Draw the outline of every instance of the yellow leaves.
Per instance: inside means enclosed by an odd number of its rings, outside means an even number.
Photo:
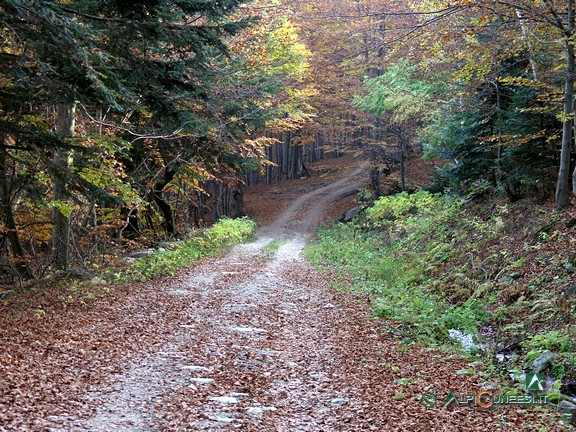
[[[552,134],[546,130],[542,130],[537,132],[526,134],[492,135],[478,138],[481,143],[488,144],[494,147],[501,146],[505,146],[510,148],[523,146],[524,145],[537,140],[547,139],[548,141],[552,137],[558,138],[558,134]]]
[[[297,112],[287,117],[281,118],[277,118],[266,123],[266,128],[272,132],[277,133],[277,132],[292,131],[297,130],[305,124],[311,119],[312,115],[300,112]]]
[[[278,139],[265,136],[261,136],[254,139],[245,139],[239,148],[241,156],[248,158],[265,159],[266,157],[266,148],[280,142]]]

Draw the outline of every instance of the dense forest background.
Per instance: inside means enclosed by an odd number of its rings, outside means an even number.
[[[398,171],[398,190],[406,190],[405,160],[421,154],[435,161],[438,175],[436,189],[472,196],[495,192],[515,201],[527,195],[554,200],[558,209],[566,208],[576,188],[573,175],[575,58],[574,51],[575,14],[573,1],[385,1],[381,0],[239,1],[4,0],[0,6],[0,264],[5,282],[35,278],[52,270],[106,263],[115,258],[113,250],[133,243],[150,244],[163,237],[178,237],[225,216],[242,215],[242,189],[247,184],[276,182],[307,175],[307,164],[324,157],[354,151],[369,160],[372,197],[381,195],[381,176]]]

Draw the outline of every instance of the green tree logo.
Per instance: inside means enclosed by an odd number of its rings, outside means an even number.
[[[526,390],[529,391],[543,391],[544,389],[543,383],[544,381],[544,375],[540,373],[527,373],[526,376]]]

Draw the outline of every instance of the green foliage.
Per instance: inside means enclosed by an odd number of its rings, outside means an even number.
[[[488,315],[481,301],[472,297],[460,305],[452,305],[427,288],[428,280],[426,273],[427,267],[443,257],[451,247],[452,238],[449,221],[453,221],[461,209],[461,203],[454,199],[424,192],[420,192],[410,195],[406,193],[379,198],[371,208],[367,209],[365,219],[353,224],[340,225],[318,231],[318,241],[306,249],[307,257],[317,264],[328,264],[340,274],[353,277],[348,288],[370,293],[374,296],[375,314],[382,317],[387,317],[400,322],[405,330],[422,340],[430,342],[445,342],[449,340],[448,330],[457,329],[465,333],[475,334],[479,326],[486,322]]]
[[[478,92],[465,98],[459,97],[443,103],[421,133],[427,157],[440,157],[448,161],[438,172],[440,176],[448,181],[453,190],[473,195],[488,191],[496,191],[516,200],[530,190],[544,194],[551,183],[550,173],[555,171],[557,149],[554,141],[557,137],[555,130],[559,125],[552,112],[545,110],[539,98],[540,89],[507,82],[485,83],[478,88]]]
[[[150,256],[139,258],[128,268],[120,271],[116,270],[106,270],[102,276],[106,279],[116,282],[143,281],[159,276],[174,276],[178,269],[186,267],[191,264],[206,256],[216,255],[233,245],[241,242],[249,238],[254,234],[256,226],[254,222],[247,218],[240,218],[236,219],[222,218],[219,222],[206,230],[203,236],[194,235],[184,242],[182,246],[173,250],[155,252]]]
[[[362,109],[377,115],[381,115],[387,113],[391,114],[391,121],[396,124],[401,124],[411,120],[425,118],[429,111],[429,99],[434,90],[433,86],[417,78],[417,66],[411,65],[404,58],[390,68],[382,75],[375,78],[366,78],[364,83],[368,93],[365,97],[356,97],[356,104]]]
[[[265,245],[264,249],[263,247],[263,250],[265,254],[268,259],[272,259],[275,254],[286,242],[286,240],[282,239],[276,239]]]
[[[573,352],[576,347],[573,335],[567,334],[566,332],[562,332],[558,330],[553,330],[546,333],[535,334],[524,342],[523,341],[523,346],[531,352],[540,352],[545,350],[549,350],[554,352],[567,353]]]

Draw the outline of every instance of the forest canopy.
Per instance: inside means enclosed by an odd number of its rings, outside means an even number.
[[[97,257],[104,266],[110,251],[134,241],[145,243],[167,236],[178,237],[225,216],[242,215],[242,186],[260,181],[273,182],[307,175],[306,164],[331,154],[354,150],[370,161],[370,183],[373,196],[381,195],[380,176],[399,171],[399,190],[408,189],[404,165],[408,158],[423,155],[437,160],[438,188],[461,194],[499,193],[513,200],[529,195],[555,199],[558,209],[566,208],[576,190],[574,167],[574,33],[576,28],[573,1],[416,1],[404,0],[221,1],[5,0],[0,5],[0,264],[10,277],[28,279],[52,269],[66,269],[74,262],[84,265]]]

